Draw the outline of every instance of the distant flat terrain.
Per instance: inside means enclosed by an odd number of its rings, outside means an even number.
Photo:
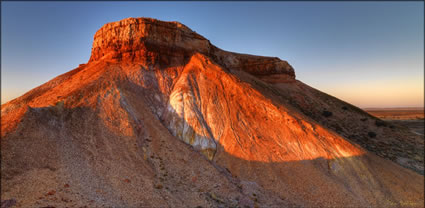
[[[375,108],[372,108],[368,109],[363,109],[365,110],[370,114],[381,119],[386,120],[415,120],[424,119],[424,108],[381,108],[383,109]]]
[[[369,109],[365,109],[368,113],[374,116],[392,123],[395,124],[407,127],[417,134],[424,135],[424,130],[425,126],[424,119],[424,108],[371,108]]]

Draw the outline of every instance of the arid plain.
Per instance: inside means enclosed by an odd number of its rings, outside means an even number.
[[[424,135],[425,122],[424,121],[424,108],[371,108],[367,109],[366,107],[365,111],[372,115],[376,117],[394,124],[406,127],[410,129],[417,134]]]

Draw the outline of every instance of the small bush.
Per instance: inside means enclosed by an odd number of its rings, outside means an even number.
[[[362,118],[359,120],[364,121],[362,122],[369,120],[366,118]]]
[[[343,106],[342,108],[343,110],[347,110],[349,109],[345,106]]]
[[[368,136],[372,138],[376,137],[376,133],[374,132],[368,132]]]
[[[329,117],[333,115],[333,113],[329,111],[325,110],[322,112],[322,115],[325,117]]]
[[[385,122],[380,120],[376,120],[375,123],[375,125],[379,127],[383,126],[387,126]]]

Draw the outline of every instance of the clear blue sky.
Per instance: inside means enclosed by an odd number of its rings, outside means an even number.
[[[129,17],[150,17],[168,21],[179,21],[205,37],[217,46],[223,49],[236,52],[278,57],[289,62],[295,69],[298,79],[318,89],[361,107],[423,106],[424,78],[424,2],[419,2],[1,2],[1,94],[2,103],[14,98],[39,85],[88,61],[94,33],[105,23],[119,20]]]

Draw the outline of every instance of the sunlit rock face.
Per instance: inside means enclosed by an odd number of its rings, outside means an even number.
[[[196,51],[206,53],[209,51],[210,45],[209,41],[191,30],[182,24],[177,22],[160,22],[153,19],[145,18],[129,18],[118,22],[108,23],[95,33],[90,61],[100,60],[102,57],[109,58],[137,58],[144,58],[144,52],[148,51],[152,53],[156,56],[168,56],[172,55],[181,56]]]
[[[191,145],[196,149],[206,154],[211,160],[216,151],[216,142],[208,125],[201,112],[200,99],[195,97],[194,93],[199,90],[197,84],[198,80],[191,80],[186,73],[180,74],[187,68],[197,65],[193,71],[205,69],[200,60],[193,58],[195,53],[200,57],[204,56],[215,62],[218,67],[226,67],[219,70],[234,70],[243,71],[256,76],[266,77],[279,75],[291,80],[295,80],[295,74],[293,69],[288,63],[277,58],[257,56],[227,52],[211,45],[209,41],[182,24],[177,22],[159,22],[153,19],[143,18],[130,18],[121,21],[107,24],[95,33],[90,62],[101,60],[113,60],[123,62],[139,62],[148,70],[155,69],[160,70],[169,66],[182,66],[175,73],[180,75],[179,79],[172,79],[167,84],[159,86],[163,83],[158,83],[158,89],[170,89],[171,85],[175,85],[173,91],[165,92],[168,99],[165,108],[159,107],[155,110],[160,117],[164,112],[170,119],[168,126],[173,135]],[[134,80],[140,82],[146,81],[154,83],[156,81],[149,81],[149,76],[144,76],[143,80]],[[163,75],[155,77],[154,79],[164,79]],[[163,90],[160,94],[164,94]]]
[[[118,22],[108,23],[95,33],[90,61],[95,61],[103,58],[108,59],[113,59],[150,62],[153,64],[160,64],[167,65],[182,64],[183,59],[187,59],[194,53],[199,53],[207,55],[211,57],[217,62],[229,69],[235,69],[244,71],[254,75],[287,74],[290,78],[295,78],[295,74],[293,69],[287,62],[275,57],[265,57],[240,54],[224,51],[214,46],[206,39],[202,36],[194,32],[183,24],[176,22],[160,22],[153,19],[145,18],[129,18]]]
[[[2,141],[1,150],[2,199],[14,199],[23,207],[43,206],[150,207],[176,206],[181,207],[256,207],[341,207],[349,204],[355,207],[382,207],[423,206],[423,176],[390,161],[398,161],[395,155],[389,156],[391,149],[386,142],[412,148],[415,154],[403,155],[404,166],[420,173],[423,168],[423,140],[401,128],[382,128],[371,125],[376,119],[355,107],[312,88],[295,79],[294,69],[287,62],[275,57],[255,56],[224,51],[214,46],[205,38],[178,22],[165,22],[148,18],[129,18],[118,22],[108,23],[95,33],[90,61],[30,91],[24,95],[1,106]],[[363,137],[370,131],[378,132],[376,138]],[[55,201],[54,197],[62,197],[65,201]],[[332,112],[331,116],[322,113],[326,110]],[[370,149],[370,144],[379,147]]]

